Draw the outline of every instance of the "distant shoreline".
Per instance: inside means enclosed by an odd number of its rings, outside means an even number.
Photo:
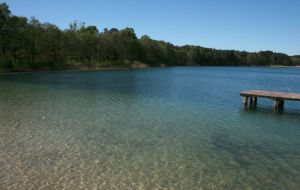
[[[4,72],[0,70],[0,75],[3,74],[12,74],[27,73],[31,73],[48,72],[61,72],[66,71],[70,72],[83,71],[96,71],[115,70],[124,70],[137,69],[152,68],[161,67],[166,67],[165,63],[157,66],[149,66],[148,64],[140,63],[134,63],[136,64],[121,66],[103,67],[89,68],[85,67],[81,67],[58,69],[47,69],[47,68],[39,70],[32,70],[18,71],[14,71]]]
[[[221,66],[223,65],[216,66],[196,65],[175,66],[164,66],[166,65],[160,66],[155,66],[142,65],[144,66],[128,67],[113,67],[93,68],[80,68],[76,69],[76,68],[71,69],[51,70],[44,70],[22,71],[4,72],[0,72],[0,75],[8,75],[30,73],[34,73],[53,72],[67,72],[94,71],[101,71],[120,70],[127,70],[140,69],[157,68],[161,68],[180,67],[224,67],[260,67],[279,68],[300,68],[300,65],[292,66],[279,65],[261,66],[256,65],[244,66]]]
[[[113,67],[111,68],[103,68],[87,69],[69,69],[53,70],[45,70],[29,71],[21,71],[5,72],[0,72],[0,75],[7,75],[14,74],[35,73],[53,72],[72,72],[89,71],[97,71],[120,70],[128,70],[133,69],[135,68],[117,67]]]
[[[275,67],[282,68],[300,68],[300,65],[292,66],[276,65],[272,65],[268,67],[272,67],[277,68]]]

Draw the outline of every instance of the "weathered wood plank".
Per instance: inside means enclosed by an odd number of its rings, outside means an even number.
[[[278,92],[274,91],[256,90],[247,90],[249,91],[244,91],[240,93],[241,96],[245,96],[260,97],[268,98],[273,99],[289,100],[300,101],[300,93],[296,93]]]

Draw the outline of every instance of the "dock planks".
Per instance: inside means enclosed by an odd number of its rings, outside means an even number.
[[[239,94],[242,96],[243,96],[243,101],[244,107],[246,110],[248,103],[248,99],[250,99],[250,107],[254,106],[252,105],[256,106],[257,102],[257,98],[259,97],[273,99],[274,101],[274,109],[279,110],[283,110],[284,105],[284,101],[287,100],[296,101],[300,101],[300,93],[291,93],[274,91],[258,90],[247,90],[249,91],[244,91]]]
[[[278,92],[274,91],[256,90],[250,90],[248,91],[244,91],[240,93],[241,96],[245,96],[260,97],[274,99],[291,100],[296,101],[300,101],[300,93],[294,93]]]

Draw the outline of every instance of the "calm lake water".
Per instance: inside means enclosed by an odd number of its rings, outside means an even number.
[[[284,113],[275,113],[272,108],[273,101],[258,99],[258,109],[250,111],[243,111],[240,91],[250,89],[276,90],[294,92],[300,92],[300,69],[292,68],[196,67],[176,67],[172,68],[157,68],[141,70],[119,70],[88,72],[50,72],[4,75],[0,77],[0,189],[122,189],[180,189],[184,190],[201,189],[300,189],[300,102],[286,102]]]

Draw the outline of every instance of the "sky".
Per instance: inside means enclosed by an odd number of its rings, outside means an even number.
[[[300,0],[47,0],[0,0],[0,2],[6,2],[14,15],[29,17],[34,16],[42,22],[47,22],[58,25],[62,30],[68,28],[70,22],[75,20],[86,23],[88,25],[96,25],[101,32],[104,28],[120,28],[130,27],[134,28],[138,37],[147,34],[153,39],[162,40],[173,43],[175,45],[198,45],[209,48],[243,50],[254,52],[264,50],[270,50],[276,52],[280,52],[292,55],[300,55]]]

